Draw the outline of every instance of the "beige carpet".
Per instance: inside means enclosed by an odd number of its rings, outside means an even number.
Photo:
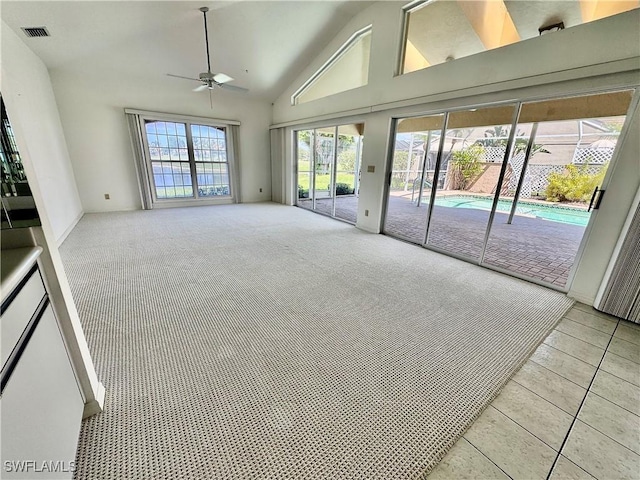
[[[297,208],[270,204],[255,204],[86,215],[64,243],[61,250],[98,373],[107,390],[106,411],[83,422],[77,456],[77,479],[415,479],[430,471],[572,303],[562,294],[379,235],[367,234],[351,226]]]

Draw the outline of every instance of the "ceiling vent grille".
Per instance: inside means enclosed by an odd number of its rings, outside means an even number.
[[[50,35],[46,27],[42,26],[44,27],[23,27],[21,28],[27,37],[49,37]]]

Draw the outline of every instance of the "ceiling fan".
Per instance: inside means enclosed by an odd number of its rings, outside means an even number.
[[[198,78],[194,78],[171,74],[167,74],[168,76],[201,82],[201,85],[192,90],[197,92],[207,90],[211,93],[212,89],[219,87],[227,90],[241,92],[248,92],[248,89],[227,84],[235,79],[223,73],[212,73],[211,69],[207,23],[207,19],[206,15],[210,8],[202,6],[199,10],[204,14],[204,23],[205,39],[207,58],[207,72],[200,73]]]

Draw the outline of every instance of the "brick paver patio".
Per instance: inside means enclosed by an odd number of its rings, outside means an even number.
[[[484,263],[561,287],[565,286],[586,227],[517,215],[510,226],[507,222],[508,214],[497,212],[485,254]],[[435,205],[433,214],[428,242],[430,246],[465,257],[477,262],[480,258],[490,212],[477,209],[443,207]],[[419,207],[408,198],[391,196],[384,227],[384,233],[420,244],[424,242],[428,204],[423,204]],[[355,224],[357,211],[357,198],[352,196],[336,197],[336,216]],[[318,199],[317,211],[330,215],[332,199]],[[301,199],[297,205],[310,210],[312,202]]]

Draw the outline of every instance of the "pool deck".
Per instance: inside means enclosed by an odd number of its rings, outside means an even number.
[[[496,211],[483,263],[562,288],[566,286],[568,278],[586,227],[519,215],[515,216],[512,224],[507,224],[508,215]],[[489,215],[488,211],[476,209],[443,207],[435,205],[427,245],[468,259],[477,263],[481,256]],[[389,199],[387,215],[383,229],[385,234],[420,244],[424,243],[428,208],[426,203],[418,207],[409,196],[392,195]],[[336,197],[336,216],[355,224],[357,212],[357,196]],[[318,199],[317,211],[330,215],[332,199]],[[299,206],[310,209],[310,200],[300,200]]]

